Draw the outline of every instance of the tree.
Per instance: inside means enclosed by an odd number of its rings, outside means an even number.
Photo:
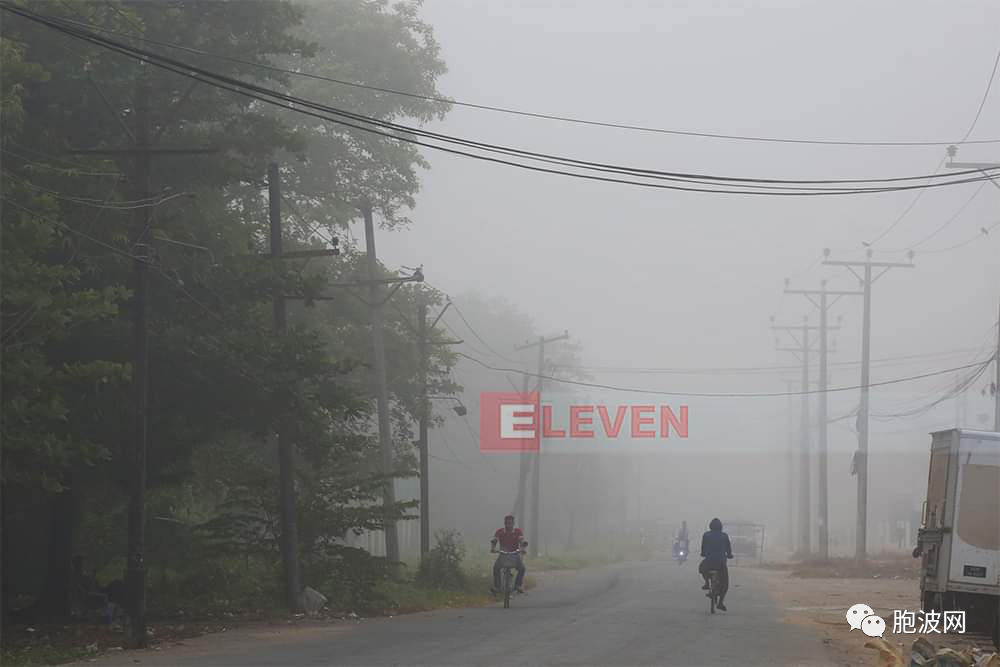
[[[408,507],[377,508],[368,501],[374,478],[368,463],[371,404],[368,388],[351,383],[367,356],[364,309],[339,309],[332,318],[297,311],[286,335],[272,335],[270,301],[275,286],[293,294],[319,293],[354,270],[356,255],[316,273],[306,261],[269,262],[259,255],[267,232],[262,180],[268,162],[279,157],[286,182],[289,247],[318,244],[322,227],[337,229],[355,216],[359,192],[373,198],[390,226],[401,223],[418,187],[419,155],[392,142],[332,132],[225,91],[153,68],[16,17],[3,23],[4,194],[5,206],[3,221],[4,511],[24,518],[4,525],[4,544],[12,529],[25,539],[39,520],[50,523],[43,603],[56,616],[67,611],[68,569],[80,522],[113,530],[94,516],[113,516],[123,504],[122,490],[127,479],[122,454],[130,444],[131,352],[127,303],[134,242],[150,243],[155,251],[150,294],[150,487],[176,499],[163,507],[190,505],[178,490],[198,479],[211,455],[226,452],[268,465],[265,437],[279,426],[295,440],[299,456],[311,463],[300,478],[308,549],[335,541],[338,531],[375,527]],[[305,4],[272,0],[153,3],[26,2],[35,11],[100,26],[119,37],[231,76],[279,88],[305,83],[260,65],[279,64],[330,71],[434,94],[434,81],[444,70],[429,28],[419,20],[414,3],[355,2]],[[58,157],[67,148],[128,149],[135,121],[134,92],[141,76],[151,91],[151,134],[159,147],[217,147],[210,155],[154,158],[151,194],[128,183],[134,167],[128,153]],[[398,447],[413,459],[406,425],[413,403],[415,352],[400,320],[390,320]],[[231,490],[252,488],[249,470],[214,500],[201,483],[207,535],[225,536],[217,519],[233,519],[232,507],[249,508],[259,520],[273,513],[273,485],[248,499]],[[363,113],[427,120],[444,112],[447,106],[396,97],[355,95]],[[135,228],[132,211],[155,201],[149,227]],[[35,561],[21,558],[18,581],[40,577]],[[166,43],[212,52],[238,60],[203,57],[169,48]],[[414,294],[405,289],[396,298],[411,313]],[[194,197],[166,198],[189,191]]]

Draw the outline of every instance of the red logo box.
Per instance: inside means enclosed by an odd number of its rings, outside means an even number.
[[[541,437],[539,399],[538,392],[519,393],[483,392],[480,397],[480,451],[504,452],[539,451]]]

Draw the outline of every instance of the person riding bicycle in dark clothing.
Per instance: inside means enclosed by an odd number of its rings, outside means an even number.
[[[719,573],[719,596],[717,607],[723,611],[727,611],[724,601],[729,585],[727,560],[733,558],[731,543],[728,535],[722,531],[723,526],[719,518],[713,518],[709,525],[710,530],[703,534],[701,548],[701,555],[704,559],[699,566],[699,571],[705,582],[702,589],[710,592],[710,585],[709,572],[714,570]]]
[[[526,570],[521,555],[528,544],[524,539],[522,529],[514,527],[514,518],[511,514],[504,517],[504,528],[497,530],[491,540],[491,553],[495,553],[498,542],[501,550],[507,552],[518,552],[514,555],[499,555],[493,566],[493,578],[494,582],[492,591],[495,595],[500,592],[501,586],[500,581],[502,566],[506,559],[514,559],[517,574],[514,586],[517,593],[523,593],[522,586]]]

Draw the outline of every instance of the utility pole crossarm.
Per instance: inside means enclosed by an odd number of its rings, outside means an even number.
[[[833,266],[858,267],[873,267],[896,268],[915,268],[914,263],[886,262],[858,261],[830,260],[825,260],[821,264]]]
[[[522,462],[519,479],[518,496],[515,502],[515,514],[524,508],[524,495],[527,490],[527,474],[532,471],[531,516],[530,537],[529,541],[532,545],[532,552],[537,558],[541,553],[541,515],[540,511],[541,497],[541,483],[542,451],[540,447],[534,454],[534,465],[532,470],[528,457],[522,458]],[[562,334],[548,337],[540,336],[534,341],[528,341],[523,345],[513,347],[518,351],[538,347],[537,393],[541,394],[544,383],[545,353],[545,344],[570,338],[569,333],[566,329]],[[528,391],[528,375],[524,374],[524,393]]]
[[[562,334],[548,337],[541,337],[536,341],[533,342],[529,341],[526,344],[514,347],[515,351],[520,351],[553,342],[570,338],[568,331],[566,331]]]
[[[816,295],[845,296],[853,295],[861,296],[865,293],[861,291],[847,291],[825,290],[807,290],[785,289],[783,293],[790,294]]]
[[[316,249],[292,251],[287,251],[278,256],[267,255],[268,258],[289,259],[324,257],[339,256],[340,254],[339,249],[334,248],[330,249]]]
[[[796,326],[792,325],[793,326],[772,326],[772,330],[797,331],[802,331],[803,329],[814,330],[820,330],[824,327],[812,325],[800,325]],[[826,330],[830,331],[839,329],[838,325],[831,327],[826,327]]]
[[[855,557],[857,564],[863,564],[867,558],[868,500],[869,473],[868,468],[870,404],[870,360],[872,284],[880,277],[893,268],[916,268],[912,262],[914,255],[912,249],[908,254],[909,262],[876,262],[871,259],[874,251],[869,247],[866,259],[862,261],[824,260],[823,265],[845,267],[858,278],[863,290],[861,389],[858,411],[858,448],[855,453],[853,472],[857,477],[856,526]],[[874,267],[884,269],[873,278],[872,271]],[[855,267],[863,270],[863,278],[855,271]],[[826,249],[823,256],[829,257],[830,250]]]
[[[1000,163],[996,163],[962,162],[949,162],[946,164],[946,168],[968,169],[995,169],[1000,168]]]

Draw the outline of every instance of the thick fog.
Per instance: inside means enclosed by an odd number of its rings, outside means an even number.
[[[872,288],[872,383],[954,368],[989,357],[995,340],[1000,266],[997,241],[979,231],[1000,220],[1000,192],[989,182],[911,192],[831,197],[762,197],[674,192],[567,179],[431,153],[412,228],[379,233],[379,257],[390,266],[422,264],[428,281],[474,312],[474,305],[499,298],[535,323],[528,335],[570,333],[580,365],[592,367],[701,369],[685,374],[587,370],[587,381],[651,390],[716,393],[800,392],[799,359],[774,349],[798,344],[770,324],[818,323],[818,309],[801,295],[782,294],[786,277],[792,288],[857,290],[859,280],[843,267],[820,265],[825,247],[833,260],[861,260],[869,242],[876,261],[903,261],[912,247],[916,269],[891,269]],[[423,6],[450,68],[439,87],[456,100],[586,119],[698,132],[798,139],[959,142],[972,125],[993,69],[1000,7],[986,3],[869,2],[505,2],[430,0]],[[658,454],[546,457],[542,475],[543,541],[568,528],[570,506],[601,517],[595,535],[653,520],[672,526],[685,519],[699,532],[713,515],[766,523],[779,557],[788,543],[789,450],[799,451],[801,396],[665,399],[666,403],[691,405],[689,438],[668,441]],[[630,131],[520,117],[458,106],[431,129],[496,143],[590,160],[680,171],[765,178],[867,178],[935,173],[945,158],[945,146],[885,147],[746,142]],[[869,550],[887,548],[888,522],[921,507],[931,430],[960,426],[990,428],[993,418],[987,371],[962,394],[916,416],[890,417],[933,402],[970,375],[967,370],[872,389],[870,489]],[[461,360],[455,375],[469,410],[467,425],[439,400],[444,426],[431,430],[431,529],[459,528],[470,542],[486,538],[512,508],[517,485],[517,455],[479,453],[479,391],[512,391],[523,380]],[[830,533],[833,552],[853,553],[856,478],[850,475],[851,454],[857,446],[854,416],[829,424]],[[841,328],[831,333],[830,387],[852,387],[860,382],[862,300],[848,295],[829,310]],[[527,335],[492,326],[484,311],[465,315],[493,350],[535,369],[537,351],[514,352]],[[467,344],[456,349],[496,366],[511,367],[477,340],[452,309],[444,318]],[[995,89],[968,139],[1000,137]],[[848,415],[858,404],[858,390],[829,392],[829,419]],[[1000,146],[974,143],[960,147],[958,161],[1000,161]],[[811,451],[815,457],[818,395],[809,395]],[[723,372],[709,369],[774,367],[757,372]],[[811,353],[810,375],[816,382],[817,353]],[[815,478],[811,511],[816,531]]]

